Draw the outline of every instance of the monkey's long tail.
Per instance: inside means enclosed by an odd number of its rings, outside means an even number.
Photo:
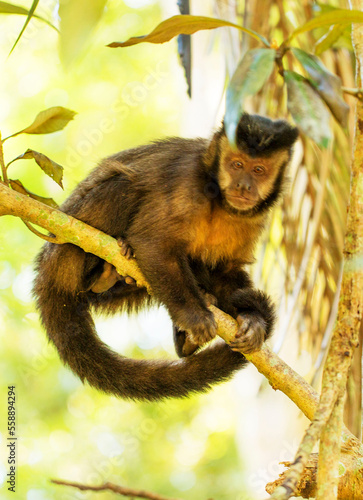
[[[127,358],[117,354],[110,349],[98,337],[89,309],[88,300],[76,300],[74,295],[59,292],[59,290],[48,289],[46,293],[37,294],[37,300],[42,320],[50,339],[58,350],[61,358],[82,380],[103,391],[124,398],[140,400],[159,400],[166,397],[184,397],[191,393],[206,391],[214,384],[227,379],[237,370],[248,362],[241,354],[234,352],[223,342],[219,342],[189,357],[174,361],[154,360],[136,360]]]

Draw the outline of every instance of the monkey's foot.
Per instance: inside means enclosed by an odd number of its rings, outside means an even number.
[[[189,356],[198,350],[201,346],[198,344],[196,344],[191,336],[187,335],[182,349],[183,357],[185,357]]]
[[[250,354],[261,349],[263,343],[266,335],[266,324],[262,317],[246,313],[242,313],[237,316],[237,321],[239,325],[238,330],[233,341],[232,340],[229,344],[232,350],[237,351],[241,351],[246,354]]]
[[[134,252],[132,247],[128,244],[126,240],[122,238],[118,238],[117,241],[117,242],[121,250],[121,254],[128,259],[133,258],[134,256]]]
[[[179,357],[185,357],[189,356],[195,352],[200,346],[197,344],[195,344],[188,334],[184,331],[180,330],[174,324],[174,340],[176,352]]]
[[[129,259],[134,257],[134,252],[132,247],[127,243],[125,239],[121,238],[117,238],[117,242],[121,250],[121,254],[126,258]],[[125,277],[125,282],[130,285],[136,283],[136,282],[132,277],[128,276]]]
[[[109,263],[104,261],[104,266],[102,274],[99,277],[95,282],[91,288],[94,293],[102,293],[108,290],[115,285],[116,282],[124,278],[116,272],[116,268]]]

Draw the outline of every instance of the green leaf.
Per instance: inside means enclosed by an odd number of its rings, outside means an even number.
[[[273,69],[276,53],[275,49],[252,49],[247,52],[239,63],[227,89],[226,96],[226,111],[224,119],[226,134],[231,145],[234,146],[236,139],[236,130],[239,120],[244,108],[244,101],[246,97],[257,93],[262,87],[271,74]]]
[[[336,120],[344,127],[346,127],[348,122],[349,107],[344,101],[341,88],[342,84],[340,78],[328,71],[327,69],[317,57],[298,48],[292,48],[293,53],[305,69],[312,80],[311,82],[318,92],[321,97],[329,108]]]
[[[39,2],[39,0],[33,0],[32,6],[31,7],[28,13],[27,18],[22,29],[11,50],[10,53],[11,54],[21,37],[25,30],[32,17]]]
[[[317,56],[321,54],[325,51],[333,46],[339,39],[344,33],[347,27],[347,24],[339,24],[330,27],[329,31],[325,34],[316,42],[314,51]]]
[[[62,181],[63,175],[63,167],[55,162],[45,155],[34,150],[28,149],[24,154],[20,155],[9,163],[8,166],[12,163],[18,160],[27,159],[34,159],[44,172],[46,174],[50,177],[63,189]]]
[[[59,49],[61,60],[66,67],[70,65],[81,55],[85,48],[89,46],[89,38],[95,28],[102,17],[107,0],[60,0],[59,5],[60,27],[60,42]]]
[[[58,208],[58,204],[51,198],[42,197],[30,191],[26,188],[24,186],[21,182],[20,180],[10,180],[10,184],[13,190],[14,190],[22,194],[27,195],[32,198],[36,200],[54,208]]]
[[[287,85],[288,97],[287,105],[290,112],[295,121],[302,131],[322,147],[326,148],[332,137],[329,121],[330,121],[330,115],[326,107],[320,97],[307,80],[300,75],[292,71],[284,71],[284,78]]]
[[[7,3],[7,2],[0,1],[0,13],[9,14],[15,14],[28,15],[29,11],[23,7]]]
[[[32,124],[24,129],[11,135],[4,139],[4,141],[10,138],[10,137],[14,137],[22,133],[33,134],[46,134],[55,132],[61,130],[73,119],[76,114],[75,112],[66,108],[59,106],[55,106],[57,107],[52,107],[40,112],[36,117]]]
[[[203,30],[215,29],[221,27],[234,27],[248,34],[254,38],[260,41],[269,47],[270,45],[267,39],[257,33],[242,26],[226,21],[209,17],[188,15],[176,15],[162,22],[148,35],[137,37],[133,37],[124,42],[113,42],[107,46],[112,48],[121,47],[126,47],[146,42],[150,43],[159,44],[164,43],[170,40],[174,37],[182,34],[189,35],[193,34],[198,31]]]
[[[329,25],[343,24],[352,23],[363,23],[363,12],[358,10],[337,9],[332,11],[322,14],[309,21],[298,28],[292,32],[288,39],[284,41],[284,45],[287,45],[293,38],[302,33],[308,31],[321,27]]]
[[[8,14],[25,15],[29,16],[29,11],[26,9],[20,6],[11,4],[6,2],[0,1],[0,14]],[[59,31],[53,24],[44,18],[33,13],[33,17],[44,22],[51,27],[57,31]]]

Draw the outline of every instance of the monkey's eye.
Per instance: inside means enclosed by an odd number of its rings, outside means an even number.
[[[233,167],[237,169],[242,168],[243,166],[242,162],[238,161],[234,161],[233,163]]]
[[[253,168],[253,172],[259,175],[263,174],[265,172],[265,168],[262,166],[256,166]]]

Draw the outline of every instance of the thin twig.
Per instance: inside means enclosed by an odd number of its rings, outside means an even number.
[[[66,242],[67,241],[63,240],[57,236],[49,236],[44,234],[40,232],[36,229],[29,223],[26,221],[22,219],[23,223],[26,225],[29,230],[42,239],[49,242],[54,243],[61,244]]]
[[[130,488],[121,486],[108,482],[104,483],[103,485],[95,486],[86,485],[79,483],[65,481],[53,479],[50,481],[55,484],[60,485],[68,486],[76,488],[82,491],[103,491],[108,490],[123,496],[135,498],[141,498],[151,500],[181,500],[175,497],[166,497],[149,491]]]
[[[363,89],[361,88],[352,88],[342,87],[342,91],[360,100],[363,100]]]

